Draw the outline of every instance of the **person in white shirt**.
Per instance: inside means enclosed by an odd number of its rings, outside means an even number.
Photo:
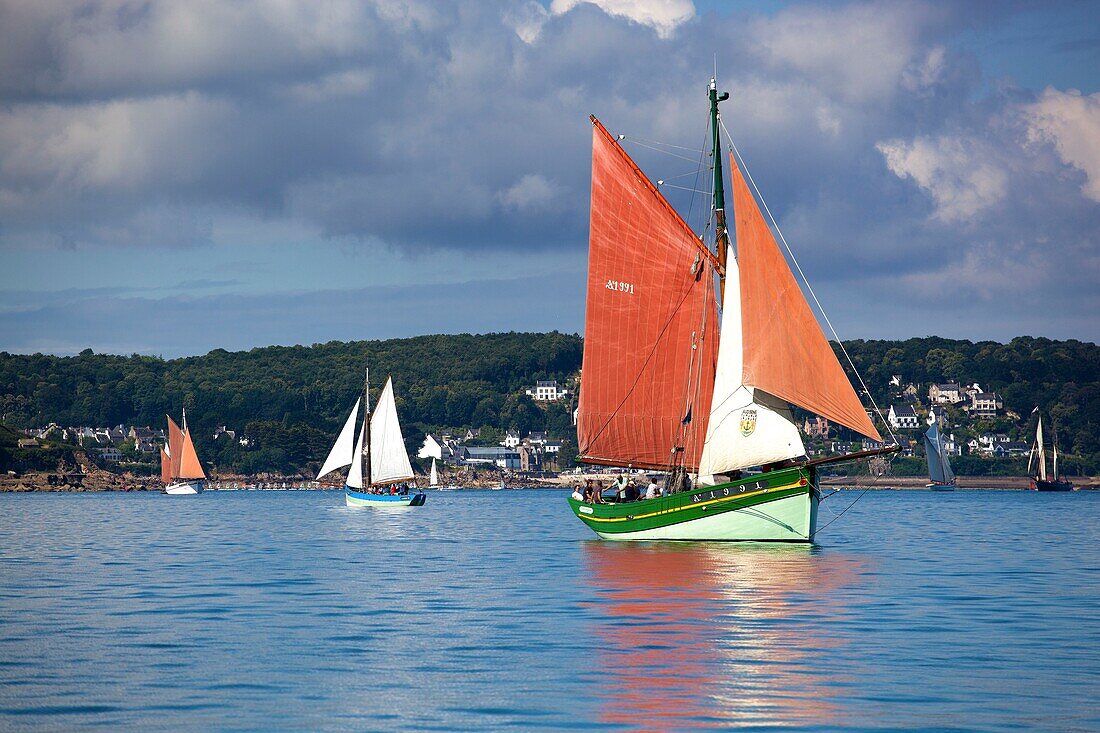
[[[585,499],[584,495],[581,492],[579,487],[574,487],[573,491],[571,495],[571,498],[577,501],[584,501]]]
[[[646,491],[645,496],[646,499],[658,498],[661,494],[660,488],[652,477]]]

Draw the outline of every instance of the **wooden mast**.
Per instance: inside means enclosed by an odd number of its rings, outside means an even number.
[[[364,394],[364,405],[365,409],[364,432],[365,430],[364,444],[366,447],[366,456],[365,467],[366,471],[364,488],[364,492],[368,493],[372,484],[371,471],[371,446],[370,425],[371,419],[369,397],[369,366],[366,371]],[[361,454],[357,459],[362,460]]]

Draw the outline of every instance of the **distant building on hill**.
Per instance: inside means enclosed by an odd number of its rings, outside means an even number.
[[[911,405],[891,405],[887,419],[890,425],[895,429],[908,429],[917,428],[921,425],[919,419]]]
[[[824,438],[828,436],[829,430],[829,422],[824,418],[815,416],[805,419],[803,426],[803,432],[810,437]]]
[[[565,389],[560,388],[556,380],[541,380],[536,382],[536,386],[526,388],[525,393],[537,401],[558,401],[564,399],[568,393]]]
[[[962,401],[962,397],[960,393],[960,385],[956,383],[940,383],[938,384],[932,384],[929,389],[929,402],[936,404],[956,404]]]

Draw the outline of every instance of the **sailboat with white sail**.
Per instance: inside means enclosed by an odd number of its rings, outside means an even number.
[[[928,419],[929,428],[924,435],[924,443],[930,480],[926,487],[935,491],[953,491],[956,487],[956,479],[951,467],[943,442],[942,435],[939,431],[938,424],[934,409],[930,409]]]
[[[1037,472],[1030,479],[1030,489],[1042,492],[1061,492],[1074,490],[1071,482],[1059,478],[1058,467],[1058,456],[1056,438],[1052,442],[1053,459],[1051,476],[1047,474],[1042,419],[1039,414],[1035,440],[1029,455],[1028,473],[1031,474],[1033,464],[1037,457]],[[1038,412],[1038,406],[1032,413]]]
[[[882,440],[815,318],[731,152],[730,163],[736,241],[727,231],[718,105],[730,95],[718,93],[713,79],[709,88],[713,203],[709,225],[713,246],[690,227],[613,136],[594,117],[589,262],[584,350],[577,424],[581,463],[669,472],[665,496],[626,503],[607,503],[568,499],[575,515],[603,539],[814,541],[819,500],[816,469],[824,463],[849,461],[898,450],[896,446],[809,460],[789,405],[796,405],[877,441]],[[742,477],[741,470],[761,466],[764,472]]]
[[[192,495],[202,493],[206,476],[199,460],[187,426],[186,409],[182,415],[182,430],[170,416],[166,416],[168,424],[168,440],[161,450],[161,479],[165,485],[163,492],[170,495]]]
[[[439,478],[435,459],[433,457],[430,471],[429,484],[428,488],[435,489],[439,489]]]
[[[373,414],[369,408],[369,373],[363,395],[357,400],[316,479],[336,470],[349,467],[345,485],[345,497],[347,506],[395,507],[418,506],[425,504],[426,497],[422,492],[409,490],[407,486],[399,490],[398,485],[413,481],[414,475],[401,432],[391,378],[386,383]],[[363,408],[362,428],[356,433],[360,404]]]

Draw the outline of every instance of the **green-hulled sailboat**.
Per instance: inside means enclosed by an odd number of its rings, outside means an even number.
[[[590,240],[585,339],[578,419],[580,462],[669,472],[665,496],[623,504],[568,500],[575,514],[602,538],[622,540],[740,540],[813,542],[819,503],[816,466],[897,450],[893,447],[809,461],[790,408],[791,403],[876,440],[882,441],[806,301],[738,167],[730,155],[735,242],[727,231],[718,106],[729,94],[718,93],[713,79],[709,88],[714,202],[710,240],[693,232],[612,135],[594,118]],[[742,477],[741,472],[754,466],[763,471]]]

